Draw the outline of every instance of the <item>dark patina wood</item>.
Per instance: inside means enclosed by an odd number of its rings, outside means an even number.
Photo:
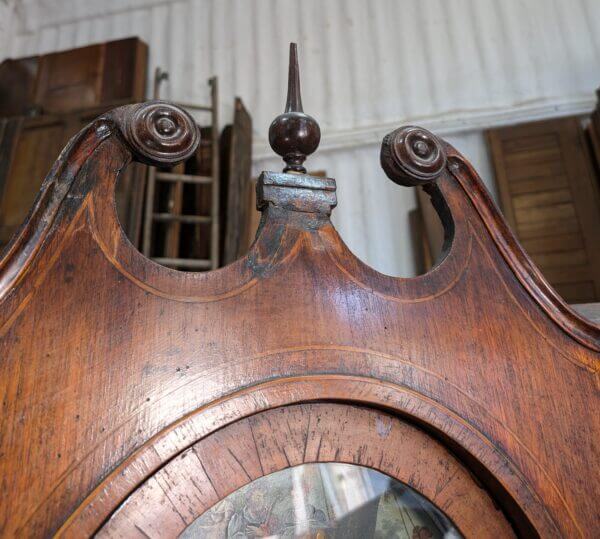
[[[334,180],[298,174],[263,173],[257,189],[262,224],[248,254],[220,270],[204,273],[179,272],[157,265],[140,254],[125,237],[115,215],[114,190],[119,172],[132,160],[165,165],[190,157],[198,142],[198,132],[188,114],[162,102],[123,107],[96,119],[70,142],[45,181],[31,214],[0,262],[0,391],[2,395],[0,530],[5,537],[87,536],[97,532],[132,537],[156,532],[135,528],[136,519],[118,519],[134,506],[159,515],[167,503],[146,493],[174,465],[183,479],[194,471],[183,457],[190,448],[213,447],[219,436],[235,435],[241,461],[251,463],[255,452],[246,428],[268,417],[284,417],[259,431],[285,444],[287,463],[273,452],[273,470],[300,462],[328,459],[365,463],[410,483],[445,510],[467,538],[486,536],[469,505],[434,493],[447,474],[432,463],[411,478],[400,464],[413,458],[417,439],[425,463],[437,455],[458,473],[449,485],[489,510],[489,497],[498,507],[488,537],[515,534],[528,537],[590,537],[598,535],[598,378],[600,330],[575,314],[555,293],[518,244],[470,165],[454,148],[424,130],[410,126],[390,134],[384,141],[381,164],[395,183],[424,186],[442,220],[446,236],[443,259],[429,273],[413,278],[386,277],[364,264],[347,249],[328,219],[336,201]],[[390,441],[376,445],[366,417],[385,417],[407,436],[393,443],[398,468],[373,461]],[[249,478],[223,458],[220,472],[223,492],[194,506],[196,512]],[[306,439],[321,434],[332,441],[326,452],[307,450]],[[290,428],[300,411],[331,419]],[[351,453],[361,437],[366,441],[363,457]],[[218,448],[204,458],[220,458]]]
[[[221,212],[221,225],[224,230],[223,243],[222,266],[230,263],[246,252],[247,248],[245,233],[245,226],[248,219],[248,205],[247,201],[251,178],[252,144],[252,119],[240,98],[236,97],[234,107],[234,118],[233,123],[224,133],[227,148],[223,156],[224,164],[222,188],[222,207],[226,210]]]
[[[299,72],[296,44],[292,43],[290,47],[290,56],[288,80],[288,89],[285,112],[275,118],[269,129],[269,141],[272,148],[278,155],[282,156],[286,164],[283,172],[307,173],[306,169],[303,164],[307,156],[313,153],[318,147],[320,140],[320,128],[315,119],[304,113],[301,98]]]
[[[448,515],[460,529],[467,529],[475,537],[511,538],[514,534],[508,522],[487,494],[476,483],[474,478],[446,448],[419,429],[384,412],[340,404],[317,403],[296,405],[271,409],[236,422],[202,439],[172,460],[130,496],[122,507],[100,530],[99,537],[121,537],[124,529],[135,529],[139,535],[176,537],[201,514],[230,493],[255,479],[291,466],[316,462],[340,462],[370,467],[397,478],[422,493]]]

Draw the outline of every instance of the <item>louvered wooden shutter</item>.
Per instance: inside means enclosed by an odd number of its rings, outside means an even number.
[[[597,185],[585,147],[579,120],[572,117],[489,130],[488,134],[502,208],[505,216],[525,249],[558,292],[570,303],[600,301],[600,199]]]

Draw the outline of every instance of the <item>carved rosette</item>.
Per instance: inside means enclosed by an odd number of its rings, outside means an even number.
[[[126,113],[121,119],[121,124],[123,135],[138,160],[149,164],[166,165],[174,164],[190,157],[195,151],[200,141],[200,132],[194,120],[187,112],[176,106],[166,102],[158,101],[150,101],[127,109]]]
[[[408,186],[424,185],[433,181],[439,177],[446,165],[446,157],[445,152],[438,138],[430,132],[422,128],[414,126],[407,126],[396,130],[385,136],[382,143],[380,158],[381,165],[387,176],[397,184]]]

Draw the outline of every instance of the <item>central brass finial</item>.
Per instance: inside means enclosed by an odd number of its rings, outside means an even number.
[[[313,153],[318,147],[320,140],[320,128],[315,119],[303,112],[300,88],[299,70],[297,54],[297,47],[295,43],[290,43],[290,51],[287,102],[284,113],[276,117],[269,129],[269,141],[272,148],[278,155],[282,156],[286,164],[283,172],[307,173],[303,165],[307,156]]]

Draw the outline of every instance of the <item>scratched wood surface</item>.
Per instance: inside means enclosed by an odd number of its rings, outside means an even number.
[[[424,495],[447,515],[459,529],[465,529],[475,537],[503,538],[514,537],[513,530],[501,512],[469,473],[447,449],[417,428],[384,412],[354,406],[321,403],[290,406],[272,409],[238,421],[201,440],[172,460],[131,495],[119,510],[100,530],[98,537],[121,537],[124,530],[131,530],[129,537],[176,537],[199,516],[229,494],[256,479],[289,467],[312,462],[339,462],[370,467],[401,480]]]
[[[341,402],[364,408],[355,417],[372,414],[368,409],[385,409],[401,430],[427,435],[435,447],[467,469],[498,506],[519,536],[590,537],[599,534],[598,427],[598,376],[600,329],[575,315],[550,288],[509,231],[470,165],[451,147],[424,130],[405,128],[386,137],[382,154],[384,169],[395,182],[426,188],[443,221],[447,237],[444,259],[426,275],[408,279],[382,275],[361,262],[345,247],[328,218],[336,202],[335,181],[298,174],[264,174],[258,184],[258,203],[263,215],[257,239],[247,255],[218,271],[188,274],[159,266],[143,257],[125,238],[114,213],[114,190],[119,171],[132,159],[165,165],[187,158],[199,141],[192,119],[166,103],[151,102],[119,109],[95,121],[72,140],[45,181],[30,216],[0,261],[0,391],[2,398],[0,453],[0,530],[3,537],[88,536],[102,528],[128,499],[134,499],[169,462],[224,428],[239,429],[270,409],[317,401]],[[343,427],[355,444],[360,431],[359,420]],[[433,484],[440,478],[434,466],[422,473]],[[290,436],[290,452],[304,443]],[[465,536],[476,536],[475,528],[465,528]]]

